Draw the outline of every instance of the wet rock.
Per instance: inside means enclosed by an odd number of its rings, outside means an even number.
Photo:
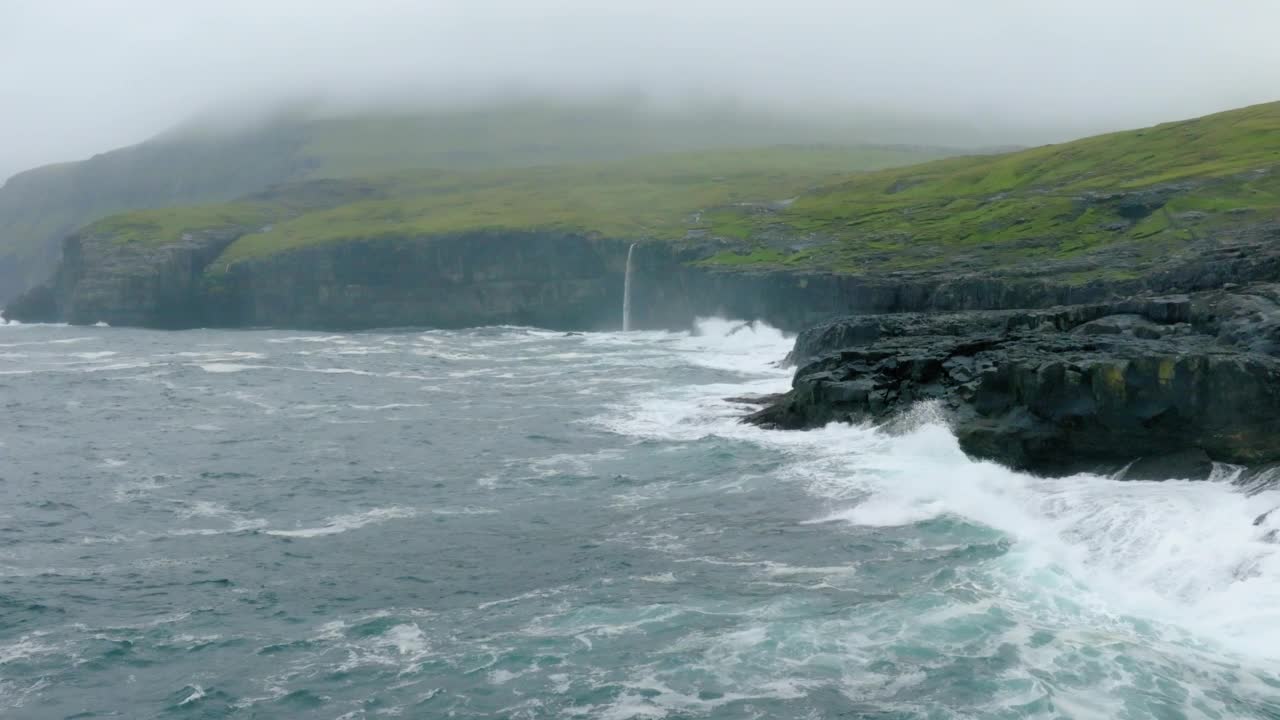
[[[729,403],[759,407],[775,403],[782,399],[783,394],[777,393],[772,394],[752,395],[729,397],[724,400]]]
[[[1057,475],[1087,470],[1113,472],[1129,464],[1128,477],[1206,477],[1213,461],[1254,465],[1280,460],[1280,359],[1267,333],[1280,321],[1280,308],[1269,303],[1274,286],[1252,286],[1235,295],[1220,292],[1203,295],[1129,299],[1108,303],[1033,311],[977,312],[889,318],[861,317],[827,325],[797,339],[796,354],[802,362],[791,391],[780,401],[749,416],[749,421],[770,427],[804,429],[835,421],[886,421],[924,400],[941,403],[966,453],[1032,472]]]
[[[1119,478],[1127,480],[1163,480],[1167,479],[1206,480],[1210,478],[1214,469],[1214,461],[1204,450],[1197,448],[1190,448],[1167,454],[1143,457],[1138,459],[1123,469]]]

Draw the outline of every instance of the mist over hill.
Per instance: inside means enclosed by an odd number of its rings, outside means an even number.
[[[930,138],[960,138],[964,131],[944,133],[922,118],[914,125],[891,122],[882,117],[803,119],[732,104],[662,106],[635,99],[583,102],[526,99],[505,102],[427,107],[422,105],[344,106],[313,102],[284,104],[263,112],[201,115],[140,144],[95,155],[88,160],[42,167],[15,175],[0,188],[0,303],[47,276],[56,262],[62,237],[78,228],[113,212],[230,200],[287,181],[379,175],[405,171],[515,168],[615,160],[657,153],[802,144],[807,145],[860,146],[870,142],[906,144],[898,153],[901,163],[955,151],[923,146]],[[864,169],[855,163],[846,170]]]

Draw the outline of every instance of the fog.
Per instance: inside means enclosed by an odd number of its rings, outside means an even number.
[[[474,102],[514,94],[585,98],[626,92],[669,105],[709,99],[732,100],[790,114],[837,117],[863,110],[928,116],[976,129],[991,144],[1043,142],[1280,99],[1280,3],[1272,0],[794,0],[221,0],[217,2],[0,0],[0,178],[38,164],[74,159],[141,140],[199,114],[235,116],[297,97],[322,97],[330,107],[367,107],[381,104]],[[945,145],[943,137],[918,140]]]

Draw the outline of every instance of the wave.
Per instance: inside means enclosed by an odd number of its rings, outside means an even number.
[[[878,438],[878,448],[859,448],[848,464],[853,473],[842,482],[869,495],[846,512],[845,522],[875,525],[953,515],[999,530],[1017,541],[1018,572],[1056,579],[1045,590],[1054,595],[1069,594],[1106,612],[1121,612],[1168,622],[1251,655],[1280,656],[1280,548],[1266,540],[1270,525],[1254,526],[1257,517],[1280,504],[1280,492],[1270,491],[1249,495],[1227,482],[1121,481],[1089,474],[1059,479],[1038,478],[966,458],[946,426],[930,424],[898,437]]]
[[[789,374],[776,364],[787,350],[784,337],[771,328],[714,321],[702,325],[704,333],[677,340],[674,345],[709,355],[708,365],[743,373],[743,382],[674,387],[639,393],[617,404],[594,422],[612,431],[636,438],[680,442],[717,438],[768,447],[788,458],[781,475],[833,507],[810,521],[874,528],[920,525],[949,517],[998,531],[1012,542],[1009,565],[1001,569],[1008,586],[1031,594],[1044,608],[1067,601],[1106,616],[1123,615],[1154,620],[1252,657],[1280,658],[1280,546],[1267,541],[1267,534],[1280,529],[1280,512],[1255,527],[1254,520],[1280,504],[1280,489],[1246,492],[1229,482],[1122,481],[1093,474],[1047,480],[968,458],[945,423],[927,406],[892,427],[834,425],[806,432],[767,431],[740,423],[742,408],[724,399],[733,394],[779,392],[789,387]]]
[[[289,538],[312,538],[343,533],[369,525],[395,519],[411,518],[418,514],[415,509],[395,506],[386,508],[376,508],[362,513],[332,516],[319,526],[286,530],[266,530],[264,534]]]
[[[19,329],[59,328],[70,327],[69,323],[27,323],[16,320],[8,319],[10,320],[0,320],[0,328]]]

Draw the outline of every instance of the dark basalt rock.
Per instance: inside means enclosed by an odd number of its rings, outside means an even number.
[[[265,326],[341,330],[394,326],[458,327],[491,324],[529,324],[564,330],[614,329],[620,324],[623,277],[632,239],[554,231],[476,231],[428,236],[353,238],[228,262],[219,256],[238,237],[264,228],[241,226],[186,233],[177,238],[131,242],[86,231],[66,239],[58,269],[45,288],[10,303],[1,313],[9,319],[167,328]],[[803,364],[824,351],[892,336],[931,334],[964,336],[980,321],[993,332],[1049,322],[1059,329],[1117,314],[1137,315],[1158,326],[1171,322],[1161,312],[1183,313],[1178,322],[1190,322],[1187,298],[1171,300],[1166,308],[1106,309],[1123,296],[1202,291],[1280,279],[1280,221],[1249,215],[1232,225],[1196,237],[1178,252],[1142,259],[1124,242],[1082,255],[992,266],[989,259],[958,253],[943,266],[881,273],[850,274],[780,267],[743,269],[707,262],[720,254],[753,247],[741,240],[707,237],[640,244],[633,258],[633,326],[639,329],[688,328],[697,317],[712,315],[758,319],[789,332],[826,324],[801,336],[792,360]],[[1224,299],[1220,308],[1206,310],[1197,323],[1222,326],[1207,332],[1250,336],[1260,351],[1277,343],[1277,334],[1247,318],[1276,298],[1265,295]],[[1137,203],[1159,208],[1170,188],[1082,197],[1079,204]],[[1151,326],[1120,327],[1126,320],[1110,320],[1080,332],[1100,335],[1132,332],[1150,336]],[[1058,317],[1027,316],[1025,308],[1081,307]],[[761,240],[792,248],[802,239],[782,234]],[[323,205],[330,189],[319,183],[307,201]],[[936,312],[1004,311],[945,319]],[[864,313],[857,322],[831,320]]]
[[[1142,298],[1037,311],[981,312],[851,318],[815,329],[798,338],[795,354],[801,362],[790,394],[748,418],[750,422],[772,427],[796,429],[816,427],[832,421],[883,422],[920,402],[933,401],[943,406],[966,453],[1042,474],[1065,474],[1085,470],[1119,470],[1128,465],[1127,477],[1204,477],[1214,461],[1253,465],[1280,460],[1280,332],[1280,285],[1260,285],[1238,290],[1159,298]]]
[[[8,304],[0,314],[5,320],[12,319],[20,319],[24,322],[35,323],[48,323],[57,322],[60,318],[56,289],[47,285],[39,285],[20,295]]]

